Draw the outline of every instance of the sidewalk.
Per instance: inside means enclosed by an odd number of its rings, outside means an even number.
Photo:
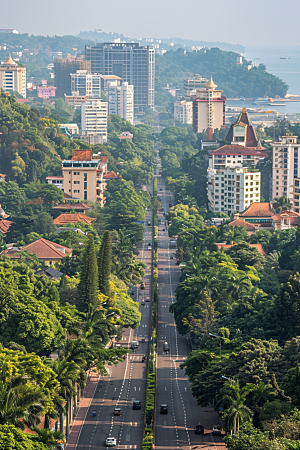
[[[81,399],[79,406],[78,412],[76,418],[73,423],[73,425],[70,431],[69,438],[66,446],[66,450],[75,450],[77,446],[79,439],[82,427],[84,422],[91,402],[94,396],[98,382],[100,378],[100,374],[93,374],[90,378],[86,386],[84,395]]]

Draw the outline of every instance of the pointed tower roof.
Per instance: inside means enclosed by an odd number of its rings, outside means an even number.
[[[210,79],[207,83],[206,85],[206,89],[213,89],[217,88],[217,85],[213,82],[212,75],[211,75]]]
[[[255,130],[249,118],[246,108],[243,108],[238,118],[236,123],[231,125],[229,130],[225,139],[228,143],[232,143],[234,139],[234,128],[240,126],[244,127],[246,128],[245,133],[245,139],[244,144],[240,144],[245,146],[248,147],[260,147],[256,134]]]
[[[5,63],[3,64],[6,65],[17,65],[17,63],[12,59],[10,53],[9,56]]]

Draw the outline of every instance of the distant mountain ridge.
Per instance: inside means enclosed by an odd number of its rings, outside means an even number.
[[[110,42],[115,39],[120,39],[121,41],[132,42],[130,41],[138,42],[142,45],[147,45],[158,44],[160,49],[168,50],[182,48],[190,51],[194,48],[201,47],[212,48],[216,47],[224,51],[233,51],[237,53],[245,53],[245,47],[239,44],[233,44],[221,42],[210,42],[210,41],[183,39],[178,37],[170,38],[158,38],[154,37],[148,38],[125,36],[122,34],[111,32],[106,32],[99,29],[99,30],[81,32],[76,36],[86,40],[92,40],[98,42]]]

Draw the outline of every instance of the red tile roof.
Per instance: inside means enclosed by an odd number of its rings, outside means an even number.
[[[103,179],[113,179],[118,177],[118,175],[113,171],[110,172],[103,176]]]
[[[300,225],[300,214],[293,211],[287,210],[286,210],[282,212],[274,215],[272,216],[272,220],[277,223],[281,223],[281,219],[288,219],[291,225],[297,226],[295,225]]]
[[[41,238],[17,250],[13,248],[4,250],[1,254],[9,257],[13,259],[18,259],[19,257],[18,252],[24,250],[28,251],[29,253],[37,256],[41,260],[51,260],[55,261],[60,260],[66,256],[72,253],[72,249],[68,248],[42,238]]]
[[[42,205],[44,202],[42,198],[41,197],[37,197],[39,198],[33,199],[27,202],[28,205]]]
[[[229,226],[235,227],[236,226],[240,226],[244,227],[247,231],[255,231],[255,226],[245,221],[240,219],[237,219],[229,223]]]
[[[60,225],[71,224],[79,222],[83,222],[89,224],[90,224],[96,220],[96,218],[92,218],[82,214],[62,214],[56,218],[53,223],[56,225]]]
[[[93,208],[94,207],[81,202],[77,202],[75,203],[64,203],[54,207],[53,209],[62,210],[69,210],[74,209],[75,211],[78,210],[92,210]]]
[[[262,158],[264,158],[268,156],[268,154],[263,150],[266,150],[262,147],[245,147],[241,145],[237,145],[233,144],[234,145],[225,145],[217,149],[210,152],[211,155],[245,155],[258,156]]]
[[[242,217],[270,217],[270,218],[274,215],[274,211],[273,211],[269,202],[256,202],[251,204],[247,210],[241,214],[239,215]]]
[[[92,150],[82,150],[74,149],[73,152],[71,160],[76,161],[91,161],[92,159]]]
[[[12,223],[13,222],[4,219],[0,219],[0,231],[2,234],[6,234],[10,227]]]
[[[264,256],[266,256],[266,253],[265,253],[261,244],[247,244],[252,248],[256,248],[259,252],[261,254]],[[227,244],[219,243],[215,245],[217,245],[218,249],[224,248],[225,249],[231,248],[233,246],[238,244]]]

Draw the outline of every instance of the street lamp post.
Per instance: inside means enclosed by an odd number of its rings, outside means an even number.
[[[209,334],[209,336],[215,337],[220,339],[220,357],[221,355],[221,351],[222,337],[219,336],[211,333],[207,333]]]

